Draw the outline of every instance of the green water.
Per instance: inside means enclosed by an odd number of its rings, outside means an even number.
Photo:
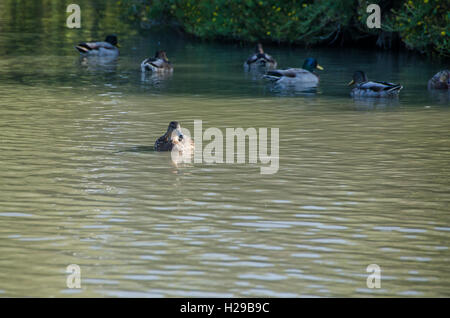
[[[245,73],[241,65],[253,48],[230,44],[196,42],[168,32],[137,32],[118,18],[114,2],[104,1],[91,8],[79,1],[84,14],[80,31],[65,28],[65,6],[51,1],[8,1],[0,3],[0,296],[77,297],[131,296],[146,297],[206,296],[269,297],[328,296],[450,296],[449,247],[450,138],[449,93],[431,93],[426,90],[427,79],[446,65],[412,55],[351,49],[312,49],[267,47],[267,51],[277,59],[280,67],[299,67],[306,56],[315,56],[323,67],[320,86],[315,92],[276,89],[254,74]],[[169,154],[150,151],[154,142],[174,119],[192,131],[194,119],[203,120],[203,128],[274,127],[280,128],[280,170],[274,175],[260,175],[260,164],[197,164],[174,166]],[[365,69],[370,78],[398,82],[404,86],[398,100],[351,100],[347,83],[355,69]],[[119,60],[104,65],[82,62],[72,46],[81,40],[103,37],[114,30],[122,46]],[[162,47],[176,68],[168,78],[141,77],[139,62]],[[375,263],[381,267],[381,289],[367,289],[367,265]],[[70,263],[81,266],[81,289],[68,289],[66,268]]]

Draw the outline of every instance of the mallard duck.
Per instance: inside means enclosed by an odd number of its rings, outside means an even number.
[[[314,73],[314,69],[323,70],[323,67],[320,66],[315,58],[307,58],[304,62],[302,68],[291,68],[283,70],[272,70],[268,71],[264,77],[277,83],[284,84],[298,84],[296,83],[319,84],[319,76]]]
[[[356,71],[353,75],[352,81],[348,83],[348,87],[349,86],[355,85],[351,92],[351,96],[362,97],[360,96],[373,97],[389,97],[396,96],[400,93],[398,92],[404,87],[399,84],[390,83],[386,82],[373,81],[369,81],[367,75],[362,71]]]
[[[141,68],[142,72],[148,71],[157,72],[171,72],[173,71],[173,67],[171,63],[170,63],[168,59],[165,51],[157,51],[154,57],[148,58],[144,60],[141,64]]]
[[[105,39],[105,41],[99,42],[83,42],[74,47],[79,51],[81,55],[86,56],[114,56],[118,57],[119,53],[117,36],[113,35],[108,35]]]
[[[187,151],[191,151],[194,146],[194,142],[190,137],[186,136],[182,133],[180,124],[176,121],[171,121],[166,132],[166,133],[156,140],[153,148],[157,151],[169,151],[176,150],[180,152]]]
[[[263,48],[261,43],[258,43],[254,54],[249,57],[244,64],[245,69],[249,69],[255,67],[275,68],[277,66],[277,62],[268,54],[264,52]]]
[[[448,70],[442,70],[434,75],[428,82],[428,88],[431,89],[450,89],[450,71]]]

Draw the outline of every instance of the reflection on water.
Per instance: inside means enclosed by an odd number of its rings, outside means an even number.
[[[276,96],[314,96],[318,93],[318,89],[317,85],[310,83],[299,83],[285,84],[273,83],[269,83],[270,87],[270,91]]]
[[[399,106],[399,100],[398,96],[388,97],[364,97],[354,96],[353,99],[356,109],[361,111],[368,110],[385,110],[394,109]]]
[[[173,74],[173,72],[154,73],[152,72],[141,72],[141,81],[142,87],[166,88],[167,84],[167,80],[168,81],[172,78]]]
[[[442,105],[449,105],[450,103],[450,90],[440,90],[430,89],[429,92],[431,99]]]
[[[409,55],[351,50],[313,50],[269,48],[281,68],[300,65],[306,56],[316,56],[326,68],[316,92],[302,93],[277,91],[259,77],[250,77],[241,67],[250,50],[233,45],[194,43],[179,38],[118,33],[123,45],[119,59],[111,65],[84,65],[71,45],[80,39],[71,32],[67,39],[55,39],[61,30],[42,42],[64,41],[68,47],[32,52],[31,34],[12,31],[0,34],[0,71],[0,187],[0,294],[7,296],[134,296],[138,297],[179,296],[266,296],[270,297],[333,296],[449,296],[449,226],[450,144],[448,94],[427,92],[427,79],[443,66]],[[280,127],[280,169],[275,175],[261,175],[259,165],[239,164],[172,164],[170,153],[153,152],[153,145],[171,120],[177,120],[193,132],[193,120],[202,119],[204,128]],[[370,71],[372,77],[401,83],[405,87],[397,100],[350,99],[347,82],[356,67]],[[141,78],[140,61],[159,46],[166,48],[176,68],[168,79]],[[65,271],[68,264],[78,264],[82,271],[82,290],[67,289]],[[382,267],[382,289],[368,289],[366,267],[374,263]]]
[[[117,67],[117,58],[113,56],[92,56],[88,57],[80,57],[79,61],[81,66],[92,72],[112,72],[116,71]]]

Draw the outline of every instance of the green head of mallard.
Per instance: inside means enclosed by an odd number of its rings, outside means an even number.
[[[349,86],[356,84],[363,83],[368,81],[368,78],[366,74],[362,71],[355,71],[353,75],[353,77],[352,81],[349,82],[348,85]]]
[[[117,47],[119,47],[118,42],[117,36],[113,34],[111,35],[107,35],[105,39],[105,42],[107,42]]]
[[[323,70],[324,68],[318,64],[317,60],[314,58],[306,58],[302,67],[304,69],[310,72],[312,72],[317,69],[319,70]]]

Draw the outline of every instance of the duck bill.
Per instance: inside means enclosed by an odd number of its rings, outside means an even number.
[[[117,43],[116,46],[118,48],[122,47]]]
[[[315,67],[319,70],[324,70],[324,68],[322,66],[318,65]]]
[[[177,136],[179,141],[180,141],[184,138],[183,134],[181,130],[181,128],[178,128],[174,130],[175,135]]]
[[[349,82],[348,85],[349,86],[353,86],[351,85],[355,84],[355,81],[353,80]]]

